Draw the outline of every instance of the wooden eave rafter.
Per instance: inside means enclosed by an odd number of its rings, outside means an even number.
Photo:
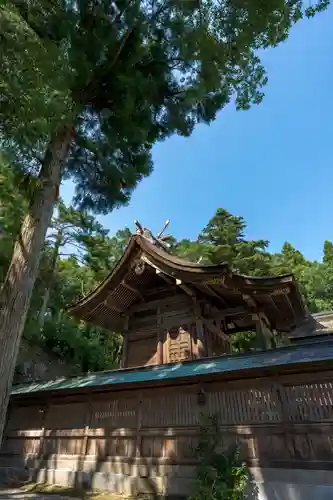
[[[113,299],[109,296],[105,299],[104,304],[107,308],[116,312],[119,314],[124,314],[125,311],[116,306],[112,300]]]
[[[124,280],[121,283],[122,286],[131,292],[135,295],[142,301],[144,300],[144,298],[140,292],[140,291],[130,285]]]
[[[188,285],[183,283],[183,281],[177,278],[172,277],[167,274],[160,269],[160,268],[150,261],[150,260],[145,254],[141,254],[141,258],[144,262],[150,266],[155,269],[156,274],[160,276],[163,279],[169,284],[173,285],[175,284],[181,288],[185,293],[191,297],[196,297],[197,293],[195,289]]]
[[[281,313],[274,300],[273,296],[270,294],[267,295],[267,296],[269,300],[270,303],[276,312],[277,314],[281,314]]]
[[[217,293],[213,290],[211,286],[205,284],[201,285],[198,284],[197,287],[205,293],[213,297],[224,307],[229,307],[229,305],[227,301]]]
[[[219,320],[219,321],[223,320],[228,317],[236,317],[241,315],[251,314],[254,312],[253,309],[241,306],[237,307],[231,308],[228,308],[217,312],[210,315],[210,319],[215,320]]]
[[[293,319],[297,318],[296,317],[296,313],[294,308],[290,300],[289,295],[288,293],[284,293],[284,297],[290,311],[291,311]]]
[[[254,298],[247,294],[242,294],[242,297],[243,299],[248,305],[251,309],[258,309],[258,306]]]
[[[230,342],[230,338],[218,325],[214,324],[214,321],[209,318],[209,319],[202,316],[199,317],[199,318],[207,327],[210,330],[223,340],[228,342],[229,344]]]
[[[129,269],[133,269],[133,263],[142,257],[148,261],[148,267],[153,267],[156,273],[164,280],[166,284],[184,291],[191,298],[196,297],[202,293],[213,302],[219,302],[221,309],[230,307],[230,303],[216,291],[214,285],[225,288],[232,295],[242,295],[251,310],[256,307],[256,311],[265,306],[260,306],[260,295],[270,296],[280,292],[283,287],[289,289],[289,295],[286,299],[288,306],[293,313],[293,320],[290,324],[290,314],[285,327],[292,328],[297,320],[300,321],[306,314],[305,307],[293,276],[289,275],[277,277],[251,277],[234,274],[226,265],[217,265],[203,266],[196,263],[187,262],[166,252],[141,236],[133,236],[122,257],[114,269],[104,281],[93,291],[68,309],[70,313],[80,319],[87,317],[98,324],[98,312],[95,317],[93,311],[98,311],[98,305],[103,303],[119,314],[125,313],[115,297],[114,301],[108,297],[117,287],[122,286],[130,293],[143,302],[148,299],[133,285],[128,283],[126,279]],[[280,306],[276,304],[274,315],[278,316],[278,310],[281,316]],[[258,293],[258,303],[254,298]]]

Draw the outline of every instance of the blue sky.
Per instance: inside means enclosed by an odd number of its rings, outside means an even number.
[[[155,169],[153,174],[142,182],[134,193],[130,205],[99,219],[112,233],[126,226],[132,228],[135,218],[154,231],[158,231],[167,218],[171,218],[170,231],[176,238],[195,238],[218,207],[223,207],[235,215],[242,215],[248,223],[247,237],[269,239],[271,251],[279,251],[284,241],[289,241],[310,259],[321,259],[324,239],[333,239],[333,67],[332,63],[333,41],[333,6],[327,12],[311,20],[305,21],[295,26],[287,42],[262,54],[269,78],[263,103],[245,112],[238,111],[231,105],[220,112],[215,122],[209,126],[199,125],[190,138],[173,137],[154,147],[153,154]],[[62,189],[62,196],[69,203],[72,187],[68,182]]]

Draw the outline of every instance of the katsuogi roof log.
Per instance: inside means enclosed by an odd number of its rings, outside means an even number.
[[[116,332],[122,332],[124,328],[124,317],[141,308],[145,304],[152,303],[158,299],[181,295],[186,295],[198,301],[205,301],[212,306],[211,310],[225,318],[225,328],[231,332],[254,327],[254,315],[259,312],[264,313],[273,329],[285,332],[292,330],[307,314],[296,280],[292,274],[274,277],[250,277],[236,274],[225,264],[204,266],[197,263],[188,262],[170,254],[153,240],[138,234],[132,237],[121,259],[103,282],[93,291],[69,308],[69,312],[75,317]]]

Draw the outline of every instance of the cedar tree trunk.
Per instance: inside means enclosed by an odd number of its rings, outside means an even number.
[[[39,175],[36,188],[32,198],[28,212],[22,224],[19,235],[15,244],[12,258],[5,281],[0,291],[0,444],[1,442],[6,418],[6,414],[18,352],[32,293],[38,270],[41,253],[47,230],[50,223],[55,203],[58,196],[63,163],[67,156],[71,138],[71,129],[67,128],[57,133],[51,141],[46,151],[44,162]]]

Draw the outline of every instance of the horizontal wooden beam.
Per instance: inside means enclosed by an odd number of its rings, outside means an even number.
[[[170,285],[175,285],[175,280],[170,277],[162,272],[162,271],[156,268],[155,271],[157,275],[161,277],[164,281]]]
[[[209,315],[209,318],[215,320],[221,320],[227,317],[235,317],[241,315],[247,314],[251,314],[253,313],[253,309],[247,307],[241,306],[238,307],[230,308],[225,309]]]
[[[229,305],[225,299],[224,299],[216,292],[209,286],[207,285],[205,285],[205,287],[209,293],[213,296],[222,304],[226,307],[230,306]]]
[[[181,288],[185,293],[191,297],[196,297],[196,292],[192,287],[188,285],[183,283],[181,279],[174,278],[165,273],[148,259],[145,255],[142,255],[141,258],[143,261],[155,269],[156,274],[158,275],[168,283],[168,284],[173,285],[175,284]]]
[[[176,279],[176,285],[178,286],[186,292],[190,297],[194,298],[197,296],[197,292],[190,286],[183,283],[182,280],[178,279]]]
[[[164,305],[176,303],[178,304],[180,301],[189,302],[187,295],[175,294],[174,295],[160,299],[150,301],[139,304],[136,304],[129,308],[129,313],[140,312],[145,310],[154,309],[158,310],[157,309],[159,306]]]
[[[219,337],[225,341],[227,341],[229,344],[231,340],[229,336],[222,331],[219,327],[214,324],[213,320],[205,318],[206,317],[200,316],[201,321],[207,326],[207,328],[217,335]]]
[[[242,296],[244,300],[248,305],[251,308],[258,309],[257,305],[254,299],[254,298],[249,295],[245,294],[242,295]]]

